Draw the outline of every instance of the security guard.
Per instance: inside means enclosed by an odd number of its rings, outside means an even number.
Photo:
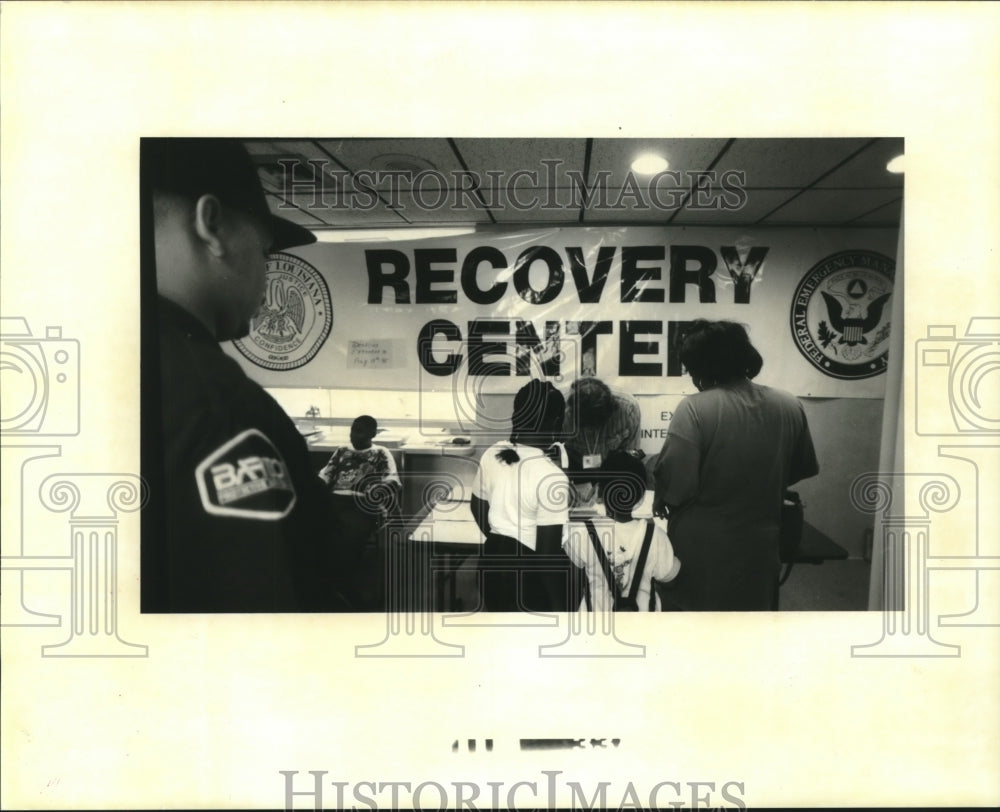
[[[144,362],[159,363],[160,399],[153,405],[147,396],[143,405],[159,411],[161,430],[150,454],[144,451],[143,469],[153,471],[153,508],[143,522],[142,611],[195,612],[345,611],[340,580],[348,576],[336,561],[326,492],[311,466],[305,441],[280,406],[221,349],[219,342],[244,337],[265,293],[265,263],[270,252],[316,241],[309,231],[270,213],[252,160],[240,142],[223,139],[153,139],[141,141],[143,199],[152,237],[155,271],[158,354],[144,355]]]

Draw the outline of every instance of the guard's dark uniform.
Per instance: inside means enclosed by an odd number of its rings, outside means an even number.
[[[344,611],[337,580],[345,575],[335,561],[327,493],[311,466],[305,441],[280,406],[229,357],[200,322],[174,303],[160,298],[158,312],[163,435],[163,526],[147,540],[160,546],[152,557],[164,571],[150,576],[157,579],[155,594],[165,605],[155,606],[144,600],[144,611],[224,612]]]

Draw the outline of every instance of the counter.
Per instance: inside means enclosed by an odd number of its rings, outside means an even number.
[[[398,426],[381,429],[372,442],[387,448],[393,454],[403,487],[401,511],[405,517],[417,517],[425,514],[429,506],[445,492],[471,494],[472,481],[478,469],[478,460],[486,445],[478,445],[475,438],[464,435],[454,435],[446,431],[422,433],[419,427]],[[295,424],[306,439],[314,469],[318,472],[326,463],[335,449],[349,443],[349,425],[325,425],[317,421],[299,420]],[[467,443],[454,443],[456,437],[467,440]]]
[[[423,433],[417,426],[380,429],[373,442],[394,451],[416,454],[470,456],[476,453],[477,445],[474,438],[467,435],[455,435],[443,430],[439,434]],[[296,426],[305,438],[309,447],[310,451],[331,453],[338,447],[349,444],[349,426],[341,425],[326,426],[308,421],[296,421]]]

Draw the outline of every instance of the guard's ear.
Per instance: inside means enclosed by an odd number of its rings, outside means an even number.
[[[225,255],[225,248],[221,236],[221,228],[223,216],[223,209],[221,201],[213,195],[207,194],[202,196],[196,201],[194,216],[194,225],[196,234],[211,254],[218,259]]]

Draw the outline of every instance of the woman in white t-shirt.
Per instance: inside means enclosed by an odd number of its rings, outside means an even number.
[[[615,607],[615,596],[633,599],[632,610],[655,611],[661,609],[659,597],[652,586],[652,581],[671,582],[681,569],[665,530],[653,521],[633,518],[632,513],[645,497],[645,468],[640,460],[622,451],[613,451],[603,461],[598,473],[599,489],[604,502],[606,517],[593,520],[592,525],[601,548],[597,548],[587,526],[574,524],[566,539],[565,549],[572,563],[583,569],[587,577],[587,592],[579,608],[597,611],[612,611]],[[609,577],[614,578],[614,588],[609,582]],[[647,533],[650,541],[646,547]]]
[[[470,509],[486,539],[480,560],[483,606],[486,611],[565,611],[569,609],[568,587],[570,566],[562,547],[563,529],[568,520],[569,482],[565,474],[546,453],[558,437],[563,420],[564,398],[551,383],[533,380],[517,393],[514,402],[510,440],[497,443],[483,453],[474,483]]]

